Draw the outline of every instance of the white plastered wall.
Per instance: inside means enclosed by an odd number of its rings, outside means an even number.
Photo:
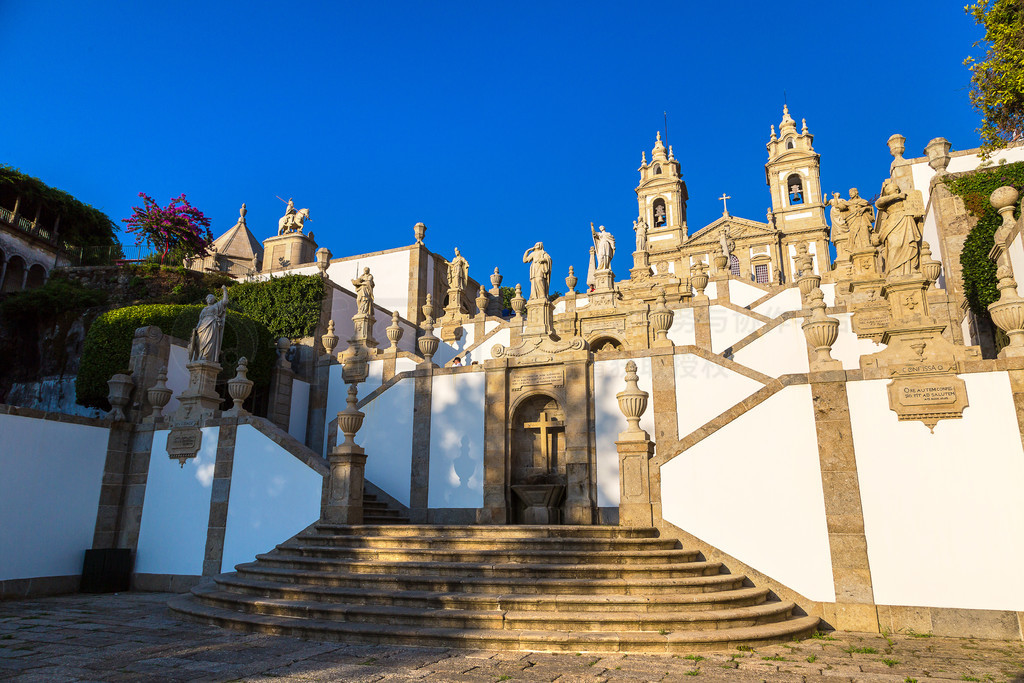
[[[355,439],[356,443],[365,449],[367,456],[365,475],[368,480],[405,505],[409,504],[410,496],[413,420],[415,381],[412,377],[398,381],[361,409],[365,416],[363,424]]]
[[[678,353],[674,358],[674,367],[678,437],[683,438],[743,399],[764,387],[761,383],[734,371],[696,355]]]
[[[433,376],[431,391],[431,410],[428,508],[479,508],[483,506],[483,481],[485,373],[465,370],[450,374]]]
[[[809,385],[789,386],[665,464],[661,469],[663,518],[814,601],[833,602],[835,598],[815,426]]]
[[[323,477],[251,425],[244,424],[237,427],[221,571],[231,571],[236,564],[253,561],[256,554],[268,552],[318,519],[319,515]]]
[[[709,313],[713,353],[721,353],[738,341],[760,328],[764,323],[746,314],[718,305],[711,305]]]
[[[442,366],[446,364],[458,355],[462,354],[470,347],[474,344],[475,330],[475,325],[468,324],[462,327],[462,334],[460,338],[451,343],[443,341],[439,343],[438,348],[431,360],[438,365]],[[435,331],[435,336],[441,339],[443,332],[443,328],[438,327]]]
[[[91,548],[95,529],[109,433],[106,428],[3,414],[0,418],[0,433],[3,445],[0,449],[0,580],[79,575],[83,567],[84,550]]]
[[[879,604],[1024,611],[1024,591],[1020,580],[1024,557],[1024,497],[1020,496],[1024,473],[1024,456],[1008,375],[1004,372],[963,375],[970,404],[960,419],[940,420],[932,433],[919,421],[900,422],[889,406],[885,379],[847,383],[868,553],[875,601]]]
[[[868,339],[862,339],[857,337],[852,328],[852,313],[843,313],[830,316],[839,320],[840,324],[838,337],[831,350],[831,355],[833,359],[841,361],[844,369],[851,370],[859,369],[861,356],[876,353],[884,349],[885,345],[874,342]]]
[[[696,339],[693,308],[675,309],[672,324],[667,333],[669,339],[676,345],[696,345]]]
[[[357,313],[356,299],[353,292],[334,290],[332,301],[331,319],[335,322],[335,333],[339,338],[339,343],[335,351],[342,351],[348,347],[348,341],[354,333],[354,325],[351,318]],[[381,349],[388,349],[391,344],[387,337],[386,330],[392,323],[391,315],[375,309],[373,331],[373,335]],[[403,335],[398,344],[399,349],[409,352],[415,352],[416,328],[400,320],[400,325],[403,330]],[[383,306],[380,301],[376,299],[375,304]]]
[[[219,427],[202,428],[202,443],[197,457],[187,460],[183,467],[166,453],[167,429],[154,432],[134,570],[138,573],[189,575],[193,576],[202,574],[210,512],[210,505]]]
[[[795,287],[788,287],[752,309],[753,311],[771,318],[776,317],[784,312],[801,310],[802,306],[802,299],[799,289]]]
[[[347,402],[348,385],[344,382],[342,364],[332,364],[329,370],[328,393],[326,405],[326,413],[324,440],[324,452],[325,458],[329,445],[329,434],[332,426],[337,420],[337,413],[345,409]],[[366,380],[358,385],[358,397],[360,401],[382,385],[383,360],[375,360],[368,363],[368,375]]]
[[[374,299],[376,304],[390,311],[398,310],[403,317],[407,317],[409,280],[410,250],[401,250],[395,252],[355,258],[339,261],[333,261],[328,268],[327,273],[329,278],[347,289],[353,289],[352,280],[361,275],[364,267],[370,267],[374,280]]]
[[[809,371],[806,338],[801,328],[803,319],[794,318],[785,321],[737,351],[734,356],[734,361],[772,377],[778,377],[784,374],[795,373],[805,373]]]
[[[491,358],[491,349],[496,345],[500,344],[506,347],[511,346],[511,335],[509,327],[505,327],[486,339],[478,346],[465,355],[464,364],[470,364],[475,361],[482,364],[485,361]]]
[[[729,289],[730,301],[738,306],[745,307],[764,296],[767,293],[763,290],[739,279],[731,278],[729,284]]]
[[[163,415],[172,415],[177,409],[179,405],[177,397],[188,386],[189,380],[189,372],[186,367],[188,359],[187,347],[171,344],[169,350],[167,385],[173,392],[163,411]]]
[[[615,443],[619,433],[625,430],[626,420],[618,406],[616,394],[625,389],[625,369],[628,359],[615,359],[594,362],[595,429],[598,507],[617,506],[620,500],[618,452]],[[636,358],[639,378],[638,387],[653,396],[651,358]],[[654,437],[654,412],[650,402],[640,422],[640,427]]]

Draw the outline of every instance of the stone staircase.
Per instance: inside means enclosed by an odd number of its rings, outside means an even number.
[[[465,526],[377,525],[345,526],[320,523],[251,562],[171,600],[170,609],[185,618],[241,630],[348,642],[425,646],[550,651],[690,652],[783,641],[814,633],[819,618],[793,615],[795,604],[774,599],[767,589],[752,587],[743,575],[725,574],[720,563],[701,561],[697,552],[678,548],[675,540],[659,538],[656,530],[601,526]]]
[[[409,524],[409,519],[406,513],[389,507],[386,503],[379,501],[376,495],[367,493],[364,489],[363,502],[364,525],[376,525]]]

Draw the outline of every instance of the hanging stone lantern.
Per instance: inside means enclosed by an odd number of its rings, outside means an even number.
[[[165,366],[158,371],[156,383],[147,391],[147,398],[153,410],[150,416],[151,421],[157,422],[163,419],[162,410],[168,404],[173,392],[166,384],[167,376],[167,367]]]

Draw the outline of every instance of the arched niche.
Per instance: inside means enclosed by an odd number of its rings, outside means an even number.
[[[661,227],[667,225],[667,208],[665,200],[659,197],[660,198],[655,199],[652,206],[653,220],[654,227]]]
[[[804,203],[804,194],[805,190],[800,174],[793,173],[787,179],[787,191],[790,205],[798,205]]]
[[[32,289],[42,287],[46,279],[46,272],[44,267],[39,264],[35,264],[29,268],[25,286],[26,289]]]
[[[16,292],[21,290],[25,279],[26,263],[21,256],[15,255],[8,260],[4,281],[0,287],[0,292],[6,293],[11,292]]]
[[[616,352],[625,350],[625,344],[617,338],[611,335],[604,334],[588,341],[589,348],[596,354],[600,354],[612,352]]]
[[[562,517],[561,506],[566,484],[565,441],[565,414],[563,408],[555,398],[545,393],[537,393],[525,397],[515,404],[512,414],[510,437],[509,483],[514,494],[511,498],[513,522],[518,523],[560,523]]]

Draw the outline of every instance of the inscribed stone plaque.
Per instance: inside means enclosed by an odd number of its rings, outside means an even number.
[[[527,386],[564,386],[564,368],[544,368],[546,369],[527,370],[515,373],[511,378],[510,383],[510,389],[517,392]]]
[[[625,329],[625,322],[624,318],[617,318],[613,319],[583,320],[582,330],[585,335],[594,332],[607,330],[623,332]]]
[[[196,457],[202,445],[202,433],[196,422],[192,421],[191,423],[177,424],[172,427],[167,439],[166,449],[170,459],[177,459],[182,466],[187,459]]]
[[[875,309],[869,308],[862,308],[856,311],[852,318],[852,323],[853,331],[860,337],[869,337],[880,336],[889,325],[890,321],[890,314],[887,306]]]
[[[900,421],[911,420],[921,420],[932,430],[940,419],[952,419],[961,418],[963,410],[969,406],[965,382],[955,374],[943,374],[924,377],[898,376],[887,386],[890,406]]]

